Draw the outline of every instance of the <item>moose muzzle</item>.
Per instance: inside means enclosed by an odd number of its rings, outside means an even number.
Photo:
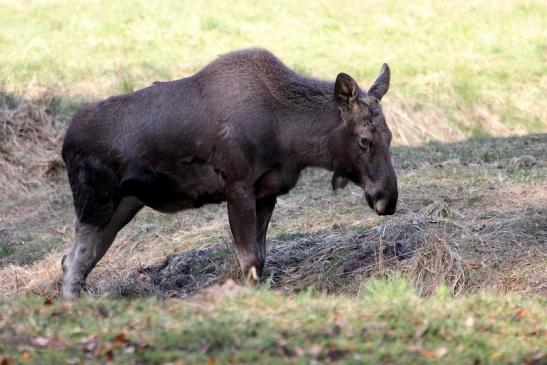
[[[368,204],[370,208],[375,210],[377,214],[382,215],[391,215],[395,214],[398,197],[398,193],[397,189],[391,191],[382,189],[367,189],[365,192],[365,197]]]

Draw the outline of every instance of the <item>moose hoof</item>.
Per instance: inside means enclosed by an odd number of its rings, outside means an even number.
[[[248,271],[246,277],[246,282],[252,285],[254,285],[258,284],[259,280],[259,277],[257,269],[255,266],[252,266]]]
[[[82,280],[75,279],[70,275],[65,275],[63,279],[62,292],[62,299],[66,301],[73,301],[79,299],[81,294],[81,291],[84,285],[84,281]]]
[[[78,300],[80,297],[80,291],[75,289],[65,289],[64,291],[63,289],[62,298],[63,300],[68,302]]]

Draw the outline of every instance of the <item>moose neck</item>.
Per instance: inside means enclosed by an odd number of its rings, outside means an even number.
[[[333,100],[333,108],[319,108],[315,110],[300,114],[296,114],[294,118],[290,118],[283,123],[284,149],[288,151],[296,166],[301,169],[308,167],[321,167],[329,170],[333,170],[335,163],[335,157],[333,153],[333,133],[337,128],[339,113]]]
[[[272,80],[265,78],[265,84],[270,94],[278,103],[280,113],[279,122],[281,140],[284,150],[288,152],[288,156],[298,169],[309,167],[320,167],[332,170],[335,164],[332,146],[333,140],[332,136],[339,123],[340,113],[334,97],[334,82],[316,79],[295,74],[294,72],[283,67],[278,73],[278,79]],[[284,82],[279,82],[280,78]]]

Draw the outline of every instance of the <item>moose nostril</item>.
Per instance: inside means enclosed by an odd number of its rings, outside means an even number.
[[[382,215],[390,215],[395,214],[398,197],[397,191],[391,192],[387,190],[373,189],[374,190],[365,191],[365,197],[370,208],[376,211],[377,214]]]
[[[382,215],[386,214],[387,209],[388,205],[388,201],[385,199],[380,199],[382,200],[377,200],[375,205],[375,209],[378,214]]]
[[[378,200],[375,201],[375,209],[378,214],[383,215],[390,215],[394,214],[396,210],[398,195],[396,191],[395,193],[382,199]]]

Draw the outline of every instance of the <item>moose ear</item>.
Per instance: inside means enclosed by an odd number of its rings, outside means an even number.
[[[352,107],[356,100],[358,87],[357,84],[352,77],[347,74],[343,73],[339,73],[336,79],[334,93],[335,98],[339,105],[348,109]]]
[[[380,72],[373,84],[368,91],[368,95],[373,96],[379,100],[386,94],[389,88],[390,80],[390,70],[388,64],[384,63]]]

